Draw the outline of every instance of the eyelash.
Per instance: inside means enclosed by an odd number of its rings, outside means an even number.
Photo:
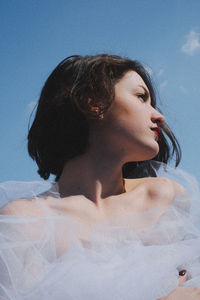
[[[138,94],[139,99],[140,98],[145,102],[146,101],[148,97],[147,93],[143,93],[145,94]]]

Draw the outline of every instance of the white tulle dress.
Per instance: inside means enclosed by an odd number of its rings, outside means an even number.
[[[120,300],[155,300],[167,295],[178,286],[178,271],[187,269],[188,279],[183,286],[200,286],[200,196],[198,186],[194,178],[182,171],[169,168],[162,164],[157,172],[159,176],[169,177],[185,186],[190,196],[190,209],[184,196],[177,197],[155,224],[151,225],[151,220],[160,208],[149,210],[142,213],[131,213],[127,216],[119,219],[113,219],[100,223],[94,223],[91,229],[74,219],[62,214],[62,211],[55,211],[51,215],[40,200],[38,195],[45,191],[45,195],[55,198],[56,202],[60,200],[57,183],[41,182],[7,182],[0,184],[0,202],[2,206],[14,199],[25,198],[29,201],[34,201],[43,212],[43,217],[33,217],[20,214],[8,215],[0,214],[0,300]]]

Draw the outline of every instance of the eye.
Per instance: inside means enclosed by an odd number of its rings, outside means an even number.
[[[136,95],[138,96],[138,98],[142,99],[143,103],[144,102],[148,99],[148,94],[147,93],[144,93]]]

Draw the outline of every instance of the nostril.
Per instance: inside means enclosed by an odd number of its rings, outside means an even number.
[[[155,122],[159,125],[157,126],[161,126],[164,122],[165,121],[164,118],[159,118],[161,119],[157,119]]]
[[[151,118],[153,119],[151,119],[153,123],[157,123],[157,124],[161,125],[165,122],[165,118],[162,116],[159,117],[157,116],[153,117]]]

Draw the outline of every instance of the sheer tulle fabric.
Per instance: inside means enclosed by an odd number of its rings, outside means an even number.
[[[197,183],[194,178],[182,171],[169,168],[163,164],[153,163],[158,176],[169,177],[185,186],[189,194],[190,200],[190,209],[184,195],[179,195],[156,222],[152,221],[158,213],[158,208],[140,213],[134,213],[119,219],[113,219],[100,223],[94,223],[90,229],[74,219],[63,215],[62,211],[55,211],[51,215],[40,201],[38,195],[44,192],[45,197],[53,197],[56,201],[60,201],[57,184],[46,182],[7,182],[0,184],[0,202],[2,206],[14,199],[25,198],[29,201],[34,201],[43,212],[42,217],[32,217],[21,214],[7,215],[0,215],[0,300],[86,300],[108,300],[113,299],[118,300],[155,300],[168,294],[178,286],[178,272],[185,268],[188,273],[188,279],[184,286],[200,286],[200,196]]]

